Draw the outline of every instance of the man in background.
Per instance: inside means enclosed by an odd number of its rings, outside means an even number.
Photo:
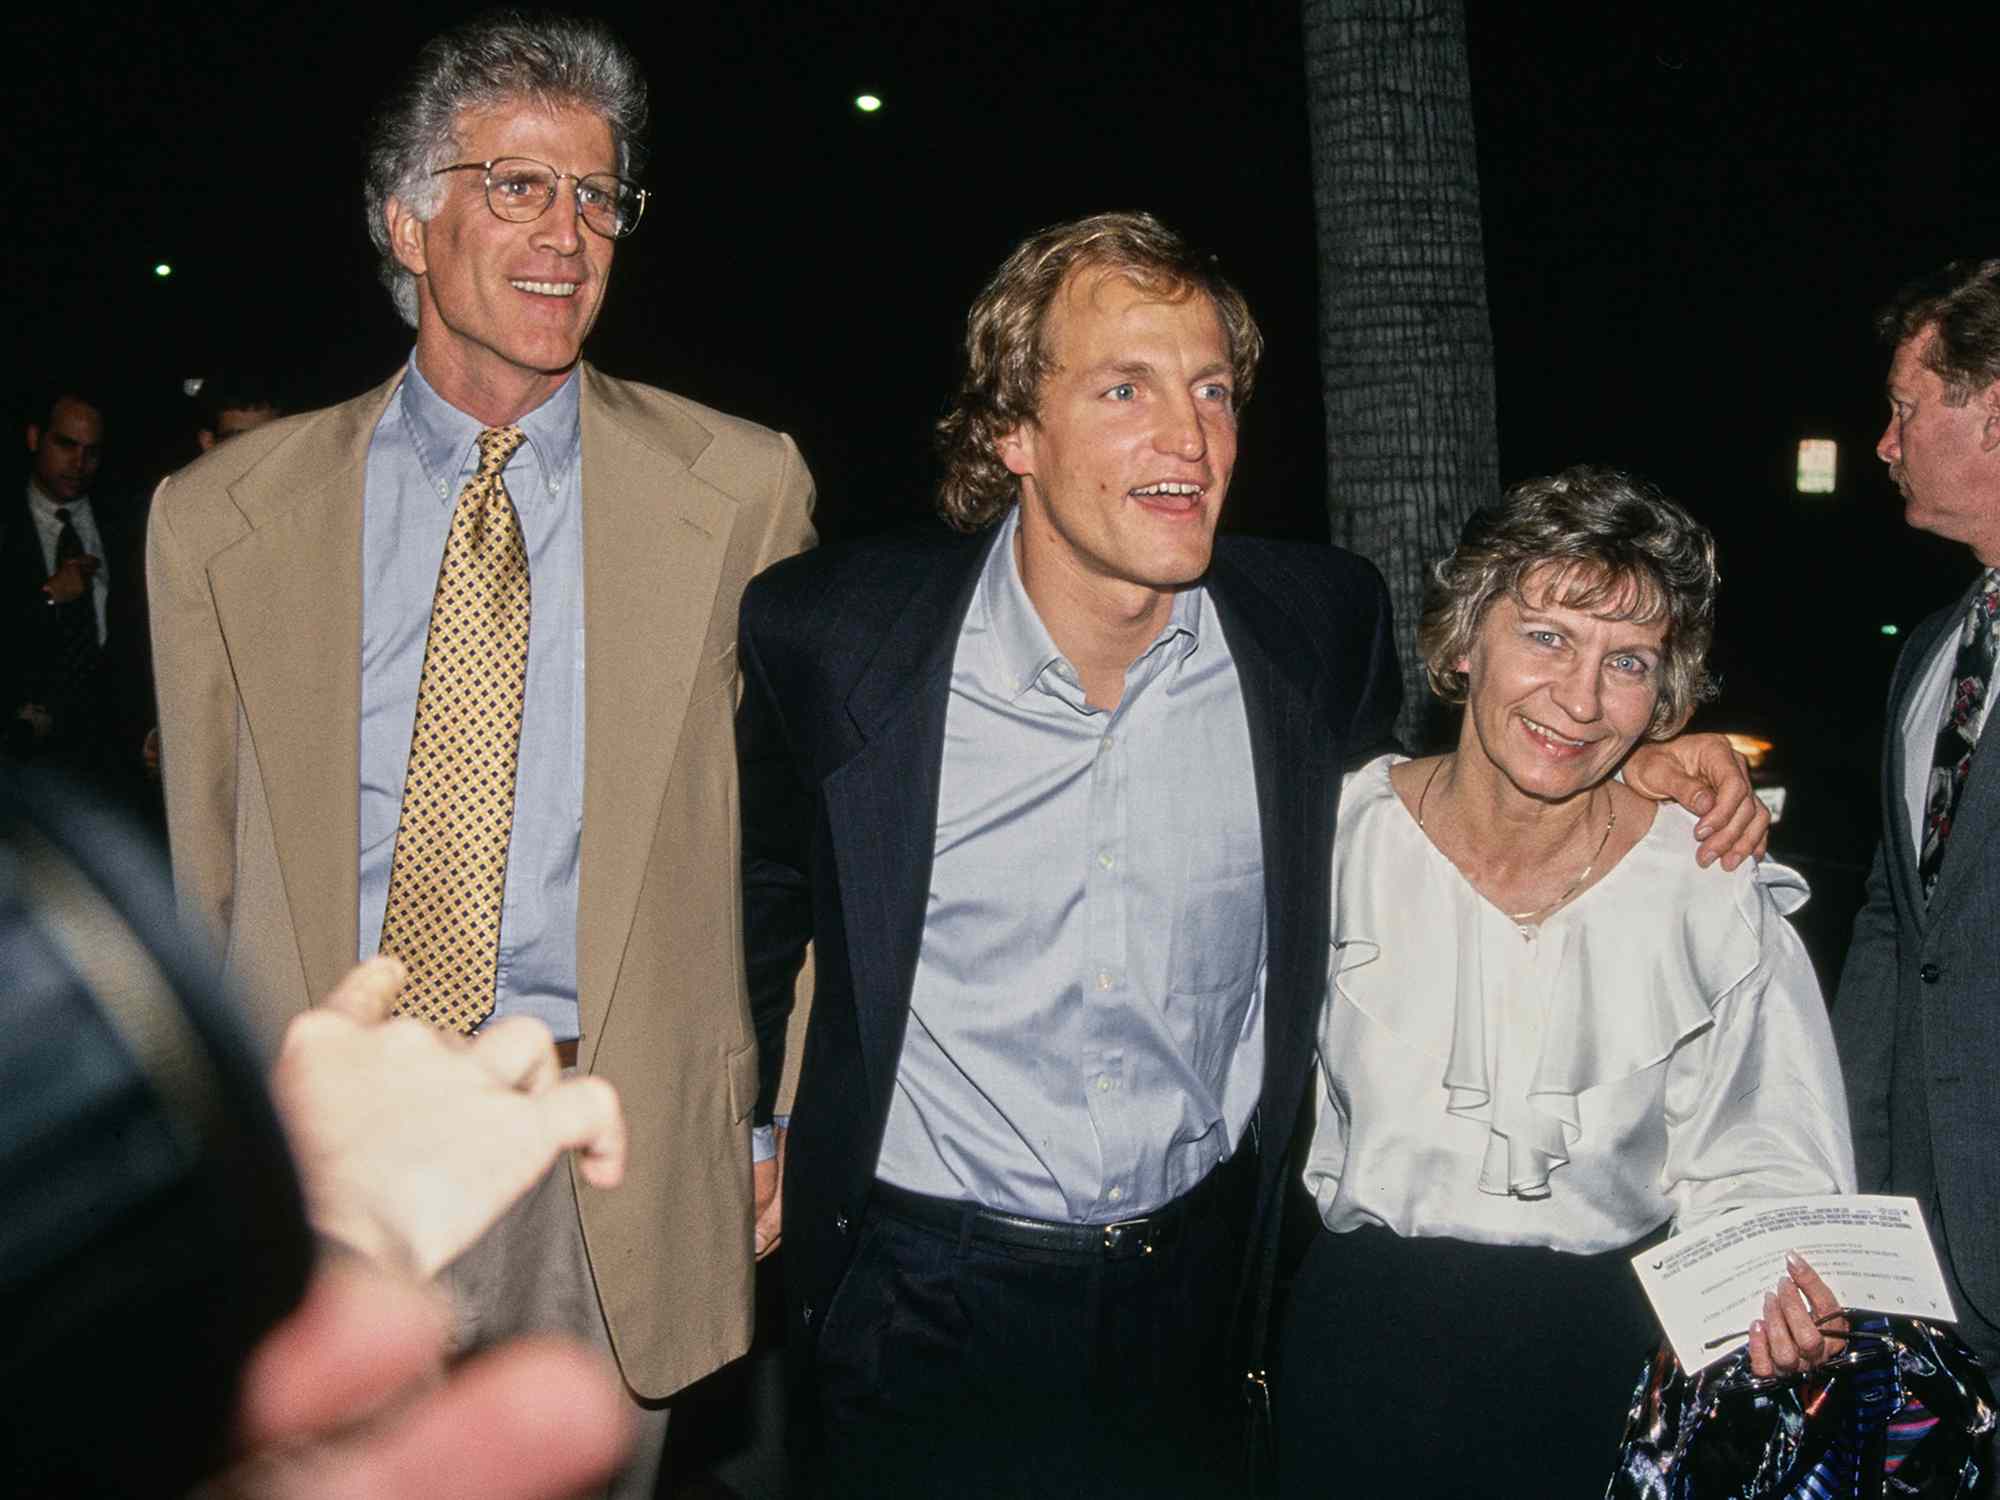
[[[1834,1004],[1833,1019],[1850,1101],[1860,1190],[1914,1196],[1924,1208],[1965,1340],[1990,1370],[2000,1367],[2000,980],[2000,748],[1990,745],[1996,622],[2000,622],[2000,259],[1956,261],[1903,289],[1877,319],[1877,330],[1892,353],[1886,388],[1890,416],[1876,449],[1899,493],[1909,525],[1965,545],[1982,570],[1972,584],[1911,632],[1891,680],[1881,775],[1882,832]],[[1986,1494],[2000,1493],[1991,1468]]]
[[[137,787],[147,727],[145,627],[141,549],[143,515],[101,495],[95,485],[105,453],[106,423],[100,406],[74,388],[49,391],[24,425],[29,468],[21,497],[0,516],[0,596],[7,612],[8,647],[0,664],[0,710],[4,710],[7,748],[16,758],[59,768],[125,800]]]
[[[206,452],[227,439],[254,430],[282,414],[266,383],[254,376],[235,371],[204,378],[195,398],[199,415],[195,437],[199,451]]]

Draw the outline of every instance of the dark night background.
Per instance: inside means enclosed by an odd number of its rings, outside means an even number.
[[[1718,531],[1726,581],[1719,657],[1726,697],[1702,722],[1767,733],[1794,798],[1776,846],[1805,865],[1822,894],[1810,929],[1823,960],[1837,954],[1875,828],[1874,768],[1893,639],[1970,577],[1969,557],[1908,533],[1872,448],[1884,408],[1869,315],[1900,281],[1956,255],[2000,254],[1991,4],[1858,18],[1824,6],[1522,5],[1475,1],[1467,8],[1499,389],[1502,476],[1511,480],[1586,459],[1652,476]],[[1148,207],[1220,253],[1259,311],[1272,346],[1231,498],[1234,525],[1261,533],[1325,536],[1309,165],[1298,13],[1291,3],[874,5],[746,0],[726,7],[600,5],[640,54],[655,90],[651,203],[639,235],[625,243],[591,356],[605,366],[794,432],[819,480],[823,532],[834,536],[921,514],[929,482],[928,429],[948,391],[964,305],[1013,240],[1041,223],[1108,207]],[[358,191],[362,129],[372,100],[422,40],[471,6],[143,8],[82,3],[25,12],[0,25],[15,77],[6,90],[14,263],[6,361],[20,403],[46,374],[77,370],[105,397],[116,455],[100,495],[132,490],[179,455],[193,420],[179,383],[229,362],[267,368],[294,408],[355,394],[393,370],[409,343],[375,280]],[[1789,488],[1795,442],[1808,434],[1841,442],[1839,493],[1799,498]],[[887,101],[874,117],[850,106],[864,89]]]

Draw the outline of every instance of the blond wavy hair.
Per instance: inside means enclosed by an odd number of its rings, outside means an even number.
[[[1019,497],[1019,481],[998,455],[1000,440],[1037,416],[1043,381],[1057,367],[1047,344],[1048,312],[1070,278],[1089,270],[1119,274],[1148,294],[1174,300],[1201,294],[1215,307],[1228,343],[1233,380],[1232,405],[1239,413],[1250,398],[1264,341],[1243,295],[1223,277],[1215,262],[1148,213],[1105,213],[1052,226],[1029,237],[1006,259],[973,303],[966,322],[964,372],[949,412],[936,425],[936,443],[943,470],[936,507],[950,525],[974,532],[1000,518]]]

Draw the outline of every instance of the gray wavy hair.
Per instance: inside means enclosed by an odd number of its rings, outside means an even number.
[[[462,112],[525,101],[546,109],[579,108],[602,117],[611,129],[620,176],[635,178],[642,167],[649,106],[646,83],[634,56],[602,22],[581,17],[501,11],[481,16],[430,39],[384,102],[370,127],[364,194],[369,233],[380,258],[379,274],[399,313],[412,328],[418,323],[415,278],[393,255],[384,214],[392,197],[427,222],[441,206],[445,184],[432,174],[452,162],[460,149],[454,133]]]
[[[1544,573],[1554,599],[1570,609],[1608,611],[1642,624],[1666,620],[1658,696],[1645,738],[1669,739],[1717,689],[1706,667],[1719,584],[1713,536],[1682,508],[1647,482],[1609,468],[1576,465],[1555,475],[1521,482],[1468,518],[1457,550],[1433,566],[1417,631],[1417,645],[1432,689],[1447,703],[1465,703],[1469,682],[1456,663],[1470,653],[1489,606],[1505,593],[1527,608],[1523,590],[1531,576]]]

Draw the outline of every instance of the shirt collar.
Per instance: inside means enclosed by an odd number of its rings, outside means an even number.
[[[986,561],[980,587],[985,597],[993,647],[1008,698],[1017,699],[1034,687],[1044,670],[1064,659],[1049,634],[1023,584],[1015,551],[1019,526],[1019,504],[1010,507]],[[1205,613],[1205,590],[1197,583],[1175,593],[1169,620],[1138,660],[1171,651],[1174,659],[1183,660],[1198,647]]]
[[[91,514],[90,496],[86,494],[73,501],[60,501],[44,494],[30,477],[26,484],[26,493],[31,512],[50,525],[59,525],[59,520],[56,514],[58,509],[67,509],[73,522]]]
[[[475,445],[484,425],[445,400],[423,375],[414,356],[409,361],[399,395],[412,447],[429,483],[449,503],[455,499],[461,476],[476,468]],[[574,370],[548,399],[516,421],[548,480],[558,483],[566,476],[580,446],[580,386]]]

